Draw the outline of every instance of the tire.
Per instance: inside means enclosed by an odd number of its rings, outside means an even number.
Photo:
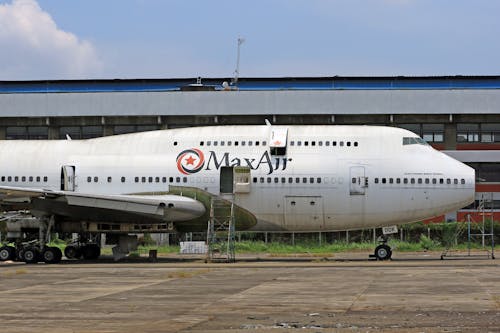
[[[0,261],[4,261],[13,260],[15,259],[16,252],[14,247],[8,246],[3,246],[1,247],[0,248]]]
[[[59,263],[61,261],[62,257],[62,251],[57,247],[53,247],[54,250],[56,255],[56,263]]]
[[[41,255],[42,262],[43,261],[48,264],[52,264],[57,262],[57,251],[52,247],[45,247]]]
[[[64,255],[69,259],[78,259],[82,256],[82,252],[80,247],[69,245],[68,247],[67,245],[64,251]]]
[[[383,260],[388,260],[390,259],[392,255],[392,251],[390,247],[388,245],[384,244],[383,244],[376,247],[375,252],[374,254],[377,259],[382,261]]]
[[[36,248],[32,247],[25,248],[22,254],[22,258],[25,263],[32,264],[37,263],[39,259],[39,252]]]

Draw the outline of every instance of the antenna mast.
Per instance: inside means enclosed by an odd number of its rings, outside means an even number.
[[[240,53],[240,47],[245,41],[245,39],[241,37],[239,37],[237,41],[237,54],[236,69],[234,72],[235,76],[232,83],[233,85],[237,85],[239,76],[239,71]]]

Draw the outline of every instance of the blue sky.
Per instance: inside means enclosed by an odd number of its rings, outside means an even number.
[[[241,48],[240,77],[311,76],[438,75],[500,75],[500,0],[340,0],[336,1],[318,0],[189,1],[181,0],[87,0],[83,1],[51,0],[0,0],[0,59],[0,80],[104,78],[150,78],[232,76],[235,68],[237,37],[245,37],[245,42]]]

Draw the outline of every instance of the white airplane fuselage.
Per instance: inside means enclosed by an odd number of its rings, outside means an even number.
[[[437,151],[425,143],[413,133],[399,128],[370,126],[268,126],[221,126],[175,129],[112,136],[86,140],[0,141],[0,185],[99,194],[127,194],[168,191],[170,186],[196,187],[217,195],[224,195],[256,216],[258,222],[251,230],[330,231],[369,228],[413,222],[441,215],[467,205],[474,201],[475,174],[473,169]],[[222,179],[228,175],[226,167],[249,167],[250,173],[246,180]]]

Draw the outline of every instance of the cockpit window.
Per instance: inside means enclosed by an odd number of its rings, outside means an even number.
[[[428,143],[421,138],[419,137],[403,137],[403,145],[411,145],[415,144],[428,145]]]

